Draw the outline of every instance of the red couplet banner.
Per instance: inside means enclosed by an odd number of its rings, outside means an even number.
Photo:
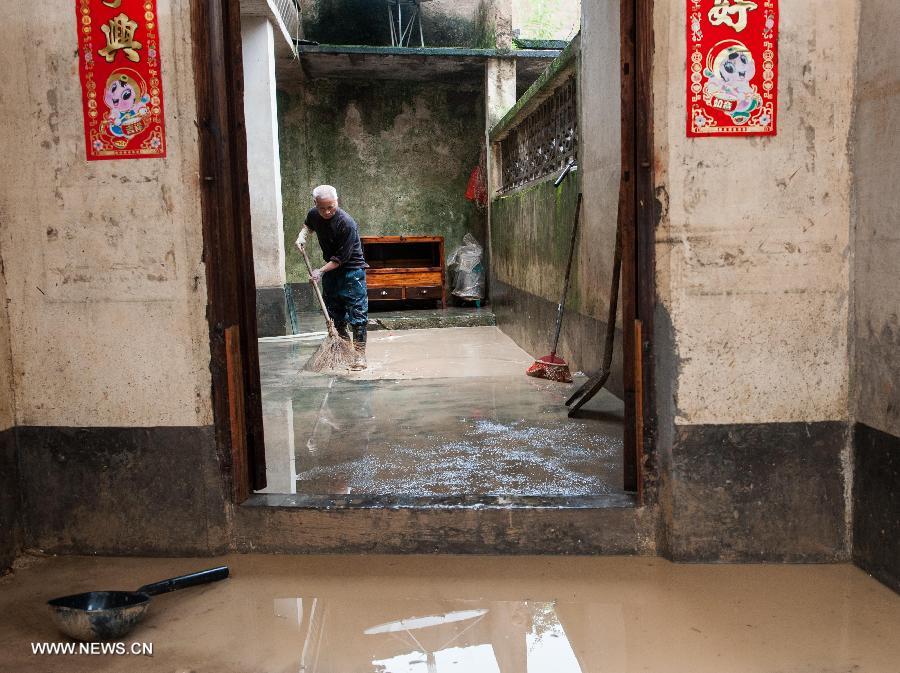
[[[778,0],[687,0],[687,135],[692,137],[742,135],[776,135],[777,85]]]
[[[160,53],[156,6],[156,0],[75,0],[79,40],[79,66],[82,91],[87,160],[98,160],[137,158],[158,158],[166,156],[162,83],[160,71]]]

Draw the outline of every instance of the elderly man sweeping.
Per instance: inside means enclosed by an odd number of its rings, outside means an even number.
[[[295,245],[303,252],[310,231],[315,232],[321,247],[325,264],[311,272],[311,282],[321,284],[328,314],[334,322],[340,336],[349,342],[348,324],[352,330],[355,358],[349,369],[361,370],[366,368],[366,344],[368,313],[368,302],[365,270],[368,266],[365,261],[357,225],[350,215],[338,207],[338,197],[335,188],[329,185],[319,185],[313,191],[314,207],[309,210]]]

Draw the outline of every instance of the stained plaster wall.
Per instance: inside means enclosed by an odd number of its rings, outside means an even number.
[[[894,138],[900,126],[900,47],[895,36],[900,25],[900,5],[881,0],[860,3],[860,38],[852,142],[852,162],[854,173],[852,294],[854,307],[852,325],[851,415],[856,424],[854,474],[854,558],[859,564],[900,591],[900,294],[897,280],[900,275],[900,192],[896,187],[896,170],[900,163],[900,146]]]
[[[98,551],[104,549],[207,549],[209,516],[202,475],[217,473],[213,443],[205,273],[203,265],[190,13],[188,0],[158,2],[168,147],[167,159],[86,162],[78,68],[78,32],[72,2],[56,1],[21,5],[5,19],[0,66],[5,73],[0,98],[0,144],[9,150],[0,154],[0,248],[6,280],[19,463],[26,513],[26,544],[42,548]],[[10,405],[0,404],[4,418]]]
[[[392,81],[312,80],[302,87],[280,92],[278,102],[288,283],[305,282],[308,278],[302,258],[292,245],[312,203],[311,192],[317,184],[326,183],[337,187],[342,207],[359,223],[361,235],[444,235],[447,255],[459,244],[468,231],[484,242],[484,215],[464,197],[469,176],[479,160],[483,135],[483,98],[477,81],[473,87]],[[312,241],[309,254],[314,264],[322,258],[317,241]]]
[[[686,138],[684,130],[685,3],[681,0],[656,0],[654,7],[655,54],[653,75],[655,171],[659,219],[656,238],[658,304],[656,330],[660,465],[668,509],[670,555],[681,558],[845,558],[849,542],[846,525],[849,489],[847,419],[848,397],[849,231],[851,175],[848,155],[858,11],[857,0],[781,2],[778,136],[766,138]]]

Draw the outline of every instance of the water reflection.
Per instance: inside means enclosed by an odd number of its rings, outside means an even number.
[[[594,618],[591,606],[542,602],[434,601],[391,601],[365,606],[347,601],[300,597],[275,599],[274,616],[289,623],[297,633],[297,670],[306,673],[450,673],[582,673],[611,670],[597,662],[623,663],[624,633],[621,611],[612,606],[614,629],[598,633],[586,627]],[[610,625],[608,608],[605,619],[600,619],[596,626]]]

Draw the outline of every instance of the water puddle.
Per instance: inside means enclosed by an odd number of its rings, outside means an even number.
[[[585,605],[524,601],[382,601],[364,607],[355,602],[309,597],[287,597],[274,599],[273,614],[280,626],[296,633],[296,670],[307,673],[584,673],[598,669],[589,664],[590,658],[600,656],[613,661],[624,656],[624,639],[610,640],[602,634],[592,633],[588,625],[595,610]],[[613,632],[624,636],[624,622],[616,606],[605,606],[612,609],[618,624]]]

